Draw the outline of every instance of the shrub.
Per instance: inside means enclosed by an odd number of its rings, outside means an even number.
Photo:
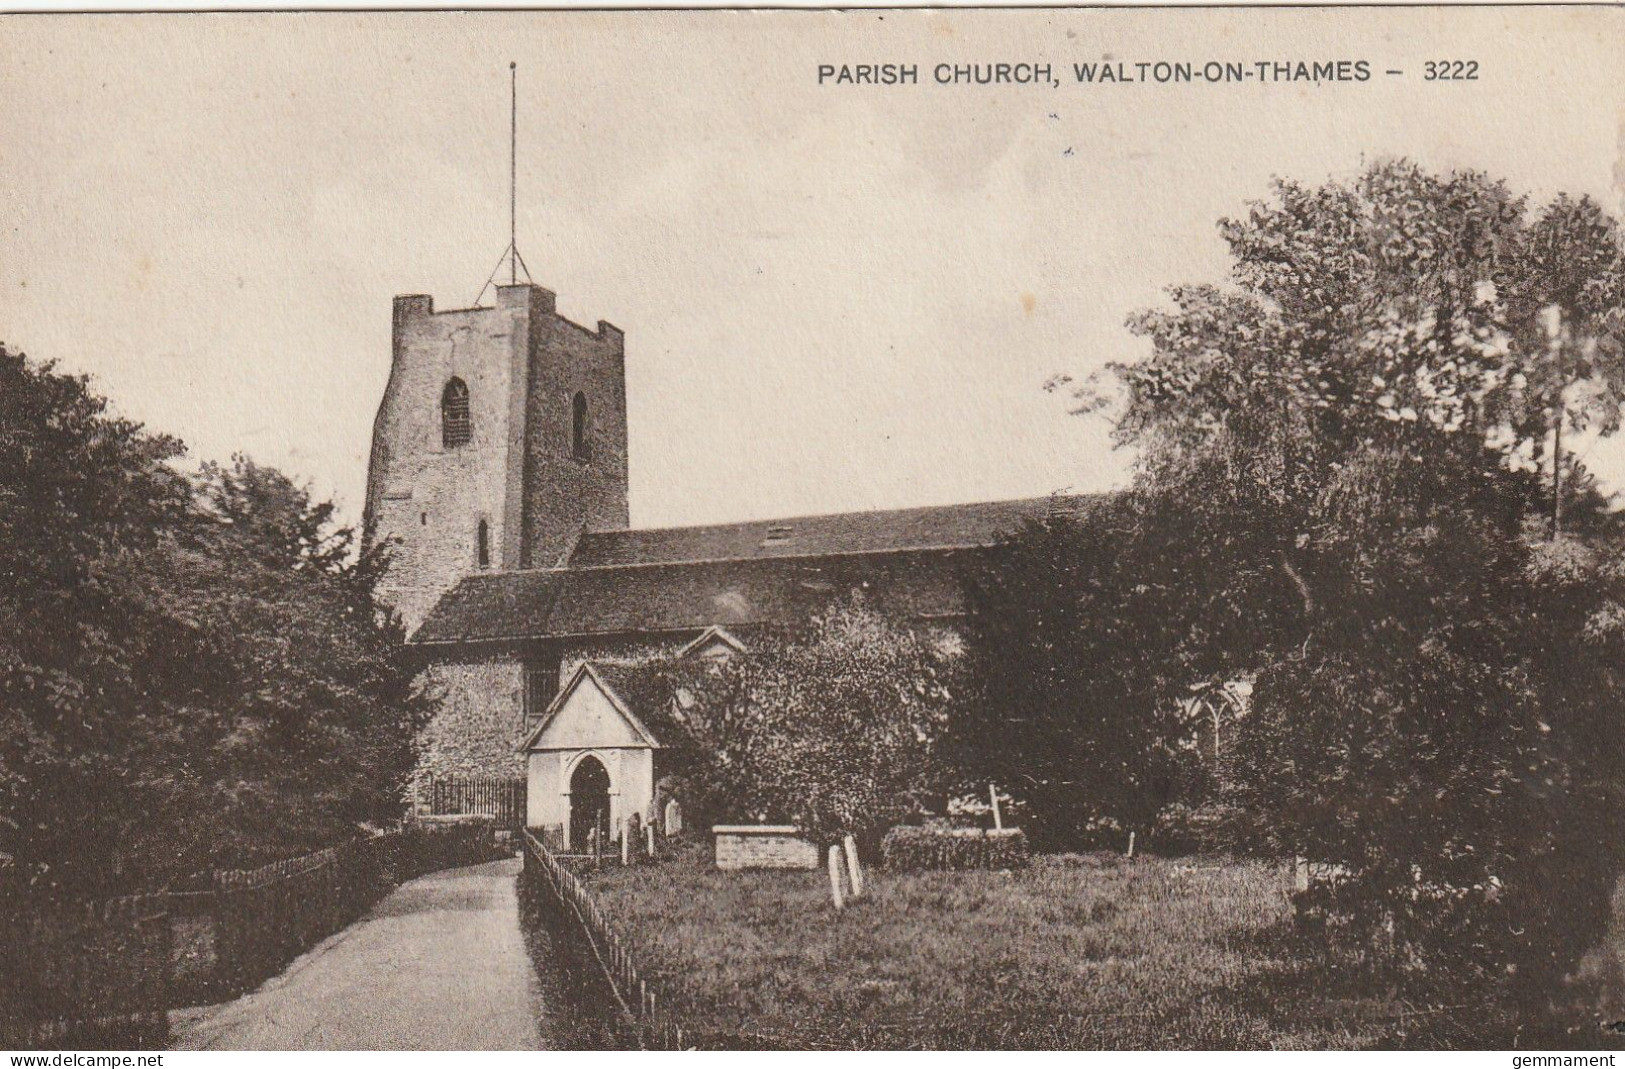
[[[434,871],[494,860],[511,855],[511,851],[496,844],[494,818],[480,814],[421,818],[405,825],[398,839],[396,879],[405,880]]]
[[[685,811],[685,824],[702,819],[733,823],[795,824],[815,841],[831,841],[849,833],[866,843],[890,825],[913,818],[941,793],[946,774],[939,749],[958,689],[961,656],[954,643],[927,629],[906,626],[869,607],[859,592],[840,598],[804,627],[754,633],[750,652],[724,665],[679,664],[674,681],[690,702],[684,709],[693,754],[688,774],[694,805]]]
[[[1237,815],[1233,807],[1217,801],[1210,801],[1197,805],[1181,802],[1172,803],[1159,813],[1151,829],[1151,844],[1163,854],[1197,853],[1221,849],[1228,845],[1227,835],[1229,827],[1235,823]]]
[[[882,865],[892,870],[961,869],[1011,869],[1025,867],[1030,855],[1026,834],[1020,828],[995,830],[928,825],[924,826],[900,826],[890,829],[881,842]]]

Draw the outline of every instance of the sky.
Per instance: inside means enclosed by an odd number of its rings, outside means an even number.
[[[1112,446],[1105,418],[1077,416],[1043,383],[1145,355],[1124,321],[1178,283],[1223,280],[1228,262],[1215,223],[1268,193],[1271,177],[1350,179],[1372,159],[1406,155],[1433,169],[1482,168],[1541,201],[1560,191],[1589,195],[1625,215],[1625,10],[1545,8],[0,16],[0,341],[92,379],[121,413],[183,438],[199,461],[243,452],[292,474],[359,520],[373,417],[389,371],[391,296],[427,292],[441,309],[470,305],[508,241],[509,61],[518,63],[518,239],[536,281],[557,293],[561,313],[589,325],[605,319],[626,330],[633,525],[653,526],[1092,491],[1123,484],[1133,458]],[[1079,85],[1073,63],[1189,62],[1368,61],[1369,81]],[[1059,85],[936,85],[936,64],[1047,63]],[[919,85],[818,84],[819,65],[915,64]],[[1625,443],[1583,443],[1586,459],[1608,484],[1625,490]],[[1477,80],[1424,81],[1427,60],[1475,62]]]

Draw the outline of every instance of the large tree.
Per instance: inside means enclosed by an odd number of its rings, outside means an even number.
[[[27,880],[81,879],[90,884],[121,881],[122,851],[89,849],[86,844],[121,843],[141,833],[142,818],[181,803],[168,770],[179,763],[170,751],[192,749],[191,729],[168,719],[162,702],[146,685],[162,626],[131,570],[171,526],[184,521],[190,494],[185,480],[166,463],[181,453],[180,444],[110,414],[83,377],[63,375],[0,347],[0,720],[0,851]]]
[[[402,783],[424,702],[413,690],[399,626],[372,599],[383,556],[353,554],[351,533],[333,523],[332,510],[274,471],[241,460],[188,477],[174,466],[181,444],[112,415],[86,382],[0,349],[0,740],[0,853],[5,854],[2,885],[35,884],[88,895],[156,886],[210,865],[244,865],[320,846],[399,815]]]
[[[1413,447],[1499,470],[1529,468],[1547,452],[1554,427],[1617,430],[1625,382],[1625,278],[1617,224],[1591,200],[1562,197],[1535,213],[1503,185],[1475,172],[1436,177],[1404,161],[1373,166],[1351,185],[1329,183],[1315,189],[1278,181],[1273,200],[1254,204],[1246,219],[1220,222],[1235,262],[1233,285],[1175,287],[1172,308],[1140,313],[1130,326],[1153,344],[1150,358],[1114,368],[1128,395],[1116,427],[1119,440],[1144,448],[1152,471],[1164,460],[1184,468],[1198,455],[1223,459],[1228,486],[1287,521],[1303,512],[1353,453],[1368,449]],[[1291,565],[1300,533],[1283,524],[1283,564]]]
[[[168,573],[163,605],[208,645],[209,671],[193,679],[190,702],[204,708],[221,733],[209,755],[213,814],[206,824],[208,860],[241,864],[295,850],[311,850],[354,833],[358,824],[384,824],[400,818],[407,776],[415,760],[414,738],[430,711],[417,687],[402,628],[373,598],[388,547],[357,556],[354,530],[334,523],[334,508],[276,471],[238,456],[229,467],[206,463],[197,481],[194,520],[168,546],[157,564]]]
[[[1334,910],[1363,937],[1380,936],[1397,962],[1438,980],[1481,980],[1541,1000],[1603,930],[1621,830],[1609,804],[1625,763],[1603,711],[1619,704],[1619,575],[1598,545],[1612,536],[1583,474],[1563,450],[1563,432],[1617,430],[1625,380],[1625,257],[1617,224],[1591,200],[1561,197],[1540,208],[1479,173],[1435,175],[1404,161],[1372,165],[1353,183],[1277,183],[1271,197],[1219,226],[1235,261],[1231,282],[1173,288],[1171,307],[1136,314],[1130,327],[1151,343],[1147,358],[1113,368],[1123,393],[1116,434],[1142,456],[1135,495],[1156,500],[1190,560],[1231,562],[1187,579],[1187,597],[1148,594],[1129,581],[1124,642],[1179,634],[1174,662],[1197,682],[1214,671],[1257,674],[1252,713],[1244,719],[1231,797],[1251,818],[1238,829],[1252,846],[1337,864],[1346,875]],[[1213,639],[1204,619],[1247,618],[1254,645]],[[1131,547],[1124,562],[1158,575],[1156,563]],[[1174,701],[1180,681],[1175,671],[1153,685]]]
[[[1276,638],[1265,630],[1290,601],[1271,568],[1258,566],[1259,532],[1212,501],[1179,508],[1169,495],[1131,491],[1031,522],[967,569],[969,674],[977,690],[953,724],[954,751],[964,774],[997,781],[1028,805],[1028,829],[1040,846],[1066,848],[1098,844],[1109,830],[1120,847],[1131,830],[1149,847],[1163,837],[1157,825],[1169,803],[1205,800],[1200,790],[1207,773],[1189,744],[1191,729],[1183,702],[1203,681],[1222,681]]]

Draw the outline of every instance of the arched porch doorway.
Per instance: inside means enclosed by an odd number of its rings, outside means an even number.
[[[588,848],[590,831],[595,827],[599,829],[600,842],[607,844],[610,831],[610,777],[604,765],[597,757],[589,755],[581,760],[573,772],[570,782],[570,814],[568,847],[573,852],[583,852]]]

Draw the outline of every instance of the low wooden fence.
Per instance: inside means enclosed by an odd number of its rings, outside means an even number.
[[[348,924],[399,883],[432,871],[494,859],[490,821],[471,821],[437,825],[416,825],[249,870],[217,870],[203,875],[197,889],[91,903],[59,904],[18,898],[0,902],[0,1046],[15,1049],[55,1045],[88,1046],[103,1044],[130,1049],[163,1046],[167,1040],[167,1009],[237,995],[280,971],[290,960]],[[201,924],[209,930],[212,962],[202,975],[177,978],[172,922]]]
[[[487,860],[491,857],[488,824],[455,824],[440,826],[411,825],[400,830],[246,871],[215,871],[213,876],[216,970],[213,985],[231,992],[244,990],[280,971],[289,961],[329,935],[345,927],[397,884],[432,871]]]
[[[522,778],[466,776],[438,777],[430,778],[427,787],[428,815],[490,815],[498,827],[516,832],[524,828],[526,823],[526,781]]]
[[[33,1049],[50,1046],[109,1046],[120,1049],[160,1049],[168,1042],[170,943],[166,894],[77,903],[10,903],[0,907],[0,953],[0,1048]]]
[[[215,871],[212,884],[216,968],[211,980],[218,994],[245,990],[277,972],[300,953],[353,920],[391,886],[387,860],[399,832],[336,847],[251,870]]]
[[[667,1008],[668,1003],[655,986],[641,975],[633,957],[579,879],[530,831],[524,832],[526,877],[537,880],[557,905],[561,918],[576,929],[576,934],[600,970],[616,1002],[616,1010],[643,1050],[690,1050],[683,1028]]]

